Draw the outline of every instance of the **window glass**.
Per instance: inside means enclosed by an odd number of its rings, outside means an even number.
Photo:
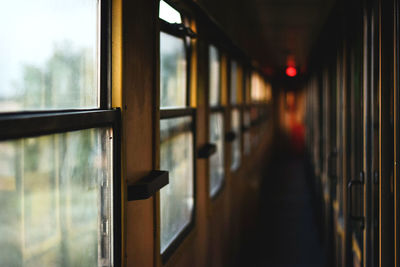
[[[160,153],[160,169],[169,171],[169,184],[165,187],[161,189],[160,196],[160,209],[161,217],[160,221],[161,243],[161,253],[163,253],[168,247],[185,228],[190,222],[192,217],[194,201],[193,190],[193,135],[191,130],[192,126],[192,117],[180,117],[182,118],[164,119],[160,121],[160,136],[161,140]]]
[[[2,38],[0,45],[0,112],[53,109],[97,108],[99,106],[98,65],[98,1],[94,0],[71,0],[65,1],[43,0],[39,1],[21,0],[6,1],[0,11],[0,34]]]
[[[112,266],[112,260],[112,148],[111,129],[91,129],[86,130],[50,135],[39,137],[0,142],[0,201],[2,208],[0,215],[0,266]]]
[[[231,164],[230,168],[233,172],[239,168],[241,159],[241,151],[240,131],[241,133],[240,124],[240,113],[238,109],[234,109],[231,113],[231,127],[233,132],[235,132],[236,136],[235,140],[232,142],[231,151]]]
[[[251,151],[251,141],[250,132],[249,130],[243,134],[244,141],[243,139],[244,145],[243,143],[244,149],[244,153],[245,155],[249,155]],[[248,130],[250,127],[251,123],[250,111],[249,110],[245,110],[243,114],[243,120],[244,128],[245,126]]]
[[[160,1],[159,12],[159,18],[160,18],[170,23],[178,23],[178,24],[182,23],[182,21],[180,13],[172,7],[165,2],[164,1]]]
[[[218,49],[214,46],[210,45],[209,48],[209,102],[210,106],[216,106],[220,105],[220,97],[221,99],[220,92],[220,57]]]
[[[272,99],[272,88],[271,84],[265,81],[259,73],[253,72],[251,78],[251,101],[254,102],[262,102],[267,103],[271,101]]]
[[[236,104],[237,102],[237,83],[238,79],[237,75],[238,67],[236,61],[232,60],[231,63],[231,64],[230,87],[231,97],[230,95],[231,100],[231,104]]]
[[[184,40],[162,32],[161,32],[160,35],[160,78],[161,82],[160,89],[160,104],[162,108],[168,108],[185,107],[186,105],[187,94],[186,90],[187,86],[187,66]]]
[[[223,113],[213,113],[210,117],[210,142],[217,145],[217,152],[211,156],[209,160],[210,180],[210,196],[214,196],[218,192],[221,187],[223,183],[224,177],[224,136],[223,117]]]

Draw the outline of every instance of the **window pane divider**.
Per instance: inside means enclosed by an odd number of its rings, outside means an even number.
[[[183,108],[171,109],[161,109],[160,112],[160,119],[166,119],[179,117],[188,116],[193,116],[195,113],[195,108],[187,107]]]
[[[225,111],[225,107],[223,106],[211,106],[210,109],[211,113],[223,112]]]
[[[111,110],[90,110],[48,112],[26,113],[4,114],[0,115],[0,141],[25,137],[30,137],[54,133],[58,133],[70,131],[86,129],[116,124],[119,123],[120,117],[120,109],[113,109]]]

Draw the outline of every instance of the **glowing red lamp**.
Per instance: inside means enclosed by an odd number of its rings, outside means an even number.
[[[290,66],[286,68],[286,75],[290,77],[295,77],[297,74],[297,69],[294,67]]]

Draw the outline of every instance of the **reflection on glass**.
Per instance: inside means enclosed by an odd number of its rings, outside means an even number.
[[[224,142],[223,113],[213,113],[210,117],[210,142],[217,145],[217,152],[211,156],[209,161],[210,183],[210,189],[209,187],[211,197],[215,195],[219,190],[223,184],[224,176]]]
[[[237,102],[237,83],[238,79],[237,75],[238,67],[236,61],[232,60],[231,63],[231,71],[230,80],[231,104],[236,104]]]
[[[251,151],[251,147],[250,132],[249,130],[243,134],[243,139],[244,145],[243,143],[244,149],[244,153],[245,155],[249,155]],[[251,124],[250,110],[246,110],[243,114],[243,125],[248,129],[249,129]]]
[[[97,62],[98,8],[98,0],[72,0],[64,1],[44,0],[38,1],[22,0],[4,1],[0,13],[0,35],[2,39],[0,43],[0,112],[53,109],[98,108],[98,66]]]
[[[105,129],[91,129],[61,134],[49,135],[40,137],[0,142],[0,201],[2,208],[0,215],[0,266],[112,266],[112,260],[112,206],[111,202],[112,182],[112,149],[111,130]]]
[[[161,216],[160,223],[161,245],[161,252],[162,254],[191,221],[193,210],[194,201],[193,194],[193,135],[191,129],[192,120],[191,117],[181,117],[183,118],[166,119],[160,120],[160,136],[161,140],[160,155],[160,169],[169,171],[169,184],[160,191],[160,210]]]
[[[159,18],[160,18],[170,23],[178,23],[178,24],[182,23],[182,21],[180,13],[164,1],[160,1],[159,10]]]
[[[182,107],[186,106],[186,84],[187,80],[186,57],[185,48],[183,39],[178,38],[162,32],[160,34],[160,78],[161,82],[160,89],[160,104],[162,108],[169,107]]]
[[[238,109],[234,109],[231,113],[231,125],[232,131],[234,131],[236,135],[236,139],[232,142],[231,151],[231,164],[230,168],[232,172],[238,169],[240,165],[241,157],[241,148],[240,135],[241,131],[240,126],[240,113]]]
[[[209,47],[209,102],[210,106],[216,106],[220,104],[220,59],[219,52],[217,48],[211,45]]]

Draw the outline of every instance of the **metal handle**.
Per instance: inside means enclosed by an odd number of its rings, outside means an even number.
[[[216,145],[212,143],[207,143],[199,149],[198,156],[200,158],[208,158],[215,153],[216,153],[217,149]]]
[[[241,130],[242,130],[243,133],[247,132],[251,129],[250,128],[249,126],[242,126]]]
[[[162,188],[169,183],[169,175],[168,171],[152,170],[150,174],[145,177],[138,182],[132,185],[128,185],[127,192],[127,200],[130,201],[140,200],[149,198]]]
[[[237,136],[236,132],[232,131],[228,131],[230,132],[227,132],[225,136],[225,140],[230,143],[234,141],[237,137]]]
[[[362,171],[360,174],[360,179],[358,180],[351,180],[348,184],[348,193],[349,199],[348,197],[349,209],[349,215],[351,220],[357,221],[361,223],[361,228],[364,228],[364,216],[354,216],[353,213],[353,204],[352,206],[353,195],[352,190],[353,186],[363,186],[364,184],[364,176]]]

